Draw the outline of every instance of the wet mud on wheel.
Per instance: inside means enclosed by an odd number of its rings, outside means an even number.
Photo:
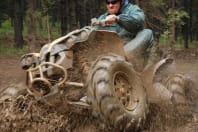
[[[92,66],[87,79],[88,95],[88,102],[90,102],[94,110],[99,113],[100,117],[110,126],[119,130],[125,130],[125,131],[133,129],[134,130],[139,130],[143,124],[146,118],[146,114],[148,113],[148,108],[147,103],[146,92],[142,84],[141,78],[138,73],[134,71],[133,67],[130,63],[126,62],[123,57],[116,55],[112,54],[110,55],[102,56],[98,58]]]

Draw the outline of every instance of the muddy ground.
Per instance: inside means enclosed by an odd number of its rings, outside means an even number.
[[[69,108],[67,103],[57,104],[58,108],[44,101],[36,101],[32,99],[32,97],[25,94],[16,100],[12,100],[8,99],[5,101],[0,103],[0,127],[1,131],[64,131],[87,132],[114,131],[106,129],[100,120],[96,117],[92,116],[91,111],[88,109],[81,110],[80,108],[77,113],[72,111],[76,108]],[[188,99],[190,100],[191,104],[187,106],[175,106],[163,104],[150,104],[150,112],[147,119],[145,126],[141,131],[146,132],[198,132],[198,112],[196,104],[198,100],[197,96],[198,82],[198,49],[184,50],[179,49],[171,52],[174,57],[176,61],[177,72],[185,75],[191,80],[188,84],[191,90],[188,94]],[[25,72],[21,70],[19,62],[19,57],[10,57],[0,56],[0,89],[2,92],[5,88],[10,87],[25,88]],[[64,97],[63,100],[67,100]]]

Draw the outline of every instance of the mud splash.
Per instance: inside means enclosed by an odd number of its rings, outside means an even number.
[[[45,101],[40,101],[36,100],[31,96],[24,92],[16,98],[8,98],[4,101],[0,103],[0,127],[1,131],[28,131],[32,132],[37,131],[55,131],[78,132],[96,132],[105,131],[103,132],[114,131],[110,129],[107,129],[100,119],[94,116],[90,110],[78,110],[78,112],[75,112],[76,108],[72,108],[68,106],[66,98],[62,97],[61,99],[63,102],[56,105],[57,106],[52,105]],[[196,59],[190,60],[186,60],[180,59],[176,61],[176,72],[183,74],[186,78],[185,88],[186,96],[188,99],[188,105],[181,105],[175,106],[168,104],[150,104],[150,112],[147,118],[146,124],[141,131],[146,132],[171,132],[175,131],[182,132],[196,132],[198,129],[198,91],[198,63]],[[17,63],[16,59],[2,58],[1,59],[2,62],[0,66],[2,70],[0,70],[1,74],[1,88],[9,85],[14,87],[19,82],[24,79],[21,78],[22,76],[19,68],[15,67]],[[64,106],[61,111],[58,108],[58,106]],[[10,64],[10,67],[6,67],[7,64]],[[4,83],[9,80],[6,85]]]

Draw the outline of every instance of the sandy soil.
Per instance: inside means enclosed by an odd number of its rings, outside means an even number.
[[[9,86],[11,84],[17,84],[24,83],[25,81],[25,71],[23,71],[20,67],[20,58],[18,57],[4,57],[0,56],[0,61],[1,59],[0,64],[0,87],[3,88]]]
[[[1,109],[0,112],[0,129],[3,131],[64,131],[89,132],[110,131],[106,129],[101,129],[105,126],[101,122],[97,117],[93,117],[89,109],[79,109],[79,112],[73,112],[72,109],[78,109],[76,108],[69,108],[67,103],[57,104],[56,107],[44,101],[36,101],[31,99],[33,98],[25,94],[16,101],[8,100],[0,104]],[[144,132],[159,132],[157,131],[166,132],[197,132],[198,128],[198,114],[196,110],[190,108],[186,108],[186,106],[180,106],[176,108],[175,107],[163,104],[163,105],[150,104],[150,113],[147,119],[145,127],[141,130]],[[25,73],[20,67],[19,61],[20,57],[0,57],[0,88],[3,89],[10,86],[17,87],[25,87]],[[179,50],[173,54],[177,58],[176,61],[178,73],[184,74],[190,78],[193,82],[192,86],[197,90],[198,82],[198,50],[197,48],[194,52],[188,51]],[[62,98],[62,100],[66,100],[66,98]]]

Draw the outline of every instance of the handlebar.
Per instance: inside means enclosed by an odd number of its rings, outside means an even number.
[[[91,21],[91,26],[106,26],[107,24],[106,25],[105,20],[99,20],[95,18],[92,18]]]

